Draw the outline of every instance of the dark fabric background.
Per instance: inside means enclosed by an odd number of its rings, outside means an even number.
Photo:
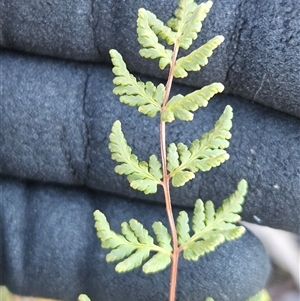
[[[159,155],[157,118],[151,119],[139,114],[136,109],[122,105],[113,93],[112,74],[108,52],[112,47],[121,52],[131,72],[141,79],[165,82],[167,71],[160,72],[156,62],[143,59],[138,56],[139,47],[136,37],[136,20],[138,8],[143,7],[152,11],[164,22],[170,18],[177,1],[115,0],[67,1],[51,0],[0,0],[0,106],[1,110],[0,145],[0,232],[0,282],[17,294],[49,297],[71,301],[76,300],[79,293],[87,293],[93,300],[104,301],[131,300],[166,300],[168,292],[169,269],[151,276],[142,274],[140,269],[123,275],[115,274],[114,265],[105,263],[106,250],[101,249],[93,225],[93,211],[98,208],[105,212],[114,230],[119,231],[120,223],[133,217],[141,221],[149,228],[156,219],[166,220],[162,192],[147,196],[130,188],[126,179],[114,173],[115,163],[111,160],[108,148],[108,137],[114,120],[120,119],[129,144],[141,160],[147,160],[152,153]],[[217,80],[225,85],[225,93],[213,98],[207,108],[198,110],[192,122],[175,122],[168,126],[168,142],[183,142],[187,144],[212,128],[214,123],[228,104],[233,107],[234,117],[229,150],[230,160],[206,173],[198,173],[195,179],[180,189],[171,189],[176,214],[182,208],[191,209],[196,199],[213,200],[217,207],[234,189],[242,177],[250,184],[242,216],[244,220],[299,233],[300,157],[300,71],[299,54],[300,2],[296,0],[216,0],[210,14],[204,22],[202,32],[191,48],[196,48],[218,34],[224,35],[225,41],[214,53],[207,66],[174,84],[173,93],[185,94]],[[260,242],[248,231],[241,239],[224,244],[194,264],[180,259],[178,300],[203,300],[209,295],[217,301],[228,300],[244,301],[265,286],[270,272],[269,259]]]

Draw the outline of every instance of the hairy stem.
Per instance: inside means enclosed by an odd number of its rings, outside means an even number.
[[[177,278],[178,265],[178,261],[180,250],[178,246],[177,233],[172,208],[170,192],[169,184],[170,178],[167,171],[166,146],[166,123],[161,120],[160,123],[160,143],[162,164],[163,176],[163,185],[165,200],[166,210],[170,227],[172,239],[173,247],[170,283],[169,301],[175,301],[176,294]],[[164,100],[162,107],[161,112],[163,112],[167,103],[169,99],[171,89],[173,80],[173,73],[175,65],[179,47],[175,44],[174,47],[171,65],[167,82]]]

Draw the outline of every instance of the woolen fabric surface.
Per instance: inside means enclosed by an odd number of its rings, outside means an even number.
[[[142,160],[148,161],[150,155],[154,153],[159,157],[159,132],[158,119],[145,116],[137,112],[137,109],[121,103],[112,92],[113,88],[111,67],[103,64],[95,66],[7,52],[1,52],[3,69],[1,80],[3,86],[0,106],[3,113],[1,136],[1,173],[35,180],[76,185],[84,185],[99,190],[116,193],[124,196],[160,202],[164,201],[162,190],[159,186],[158,194],[146,195],[131,188],[126,178],[115,173],[116,162],[112,161],[108,145],[108,138],[113,122],[118,119],[122,122],[125,136],[134,153]],[[251,222],[256,222],[258,217],[262,224],[295,232],[299,232],[300,158],[300,119],[236,97],[221,94],[214,97],[206,108],[197,110],[193,122],[184,122],[180,121],[167,125],[168,141],[177,143],[182,142],[188,145],[195,139],[200,138],[204,132],[210,130],[223,111],[226,105],[232,105],[234,114],[231,144],[228,150],[230,160],[208,172],[198,172],[196,178],[180,188],[172,189],[172,198],[175,205],[193,207],[195,200],[200,197],[204,200],[212,199],[218,205],[235,190],[238,182],[243,178],[249,182],[249,189],[243,214],[244,219]],[[188,94],[192,89],[182,85],[174,85],[174,93]]]
[[[2,199],[0,214],[6,216],[2,225],[3,238],[1,242],[4,246],[0,268],[6,285],[16,294],[50,297],[67,301],[76,300],[79,294],[84,293],[94,300],[102,301],[133,300],[143,301],[154,300],[163,301],[168,299],[170,269],[151,275],[144,275],[140,267],[128,273],[119,274],[114,271],[115,264],[105,262],[106,250],[102,249],[94,229],[93,212],[97,208],[104,212],[111,225],[112,229],[119,232],[121,222],[134,218],[142,222],[152,235],[151,225],[157,219],[167,225],[166,215],[163,206],[132,202],[113,195],[80,189],[28,182],[21,182],[4,178],[1,182]],[[229,300],[244,301],[263,287],[267,280],[270,270],[269,261],[264,249],[256,237],[248,232],[240,239],[220,245],[217,252],[210,253],[196,262],[189,262],[180,257],[177,300],[204,300],[208,295],[218,300]],[[175,210],[176,216],[179,210]]]
[[[204,23],[201,33],[189,51],[198,47],[216,35],[224,35],[225,41],[215,52],[207,67],[200,72],[192,72],[184,82],[197,88],[216,80],[225,84],[226,91],[300,117],[300,106],[299,93],[300,79],[299,75],[300,67],[299,52],[300,4],[299,0],[280,1],[268,0],[264,1],[250,0],[216,0]],[[121,52],[130,70],[153,76],[161,74],[156,61],[141,59],[138,53],[140,46],[137,41],[136,22],[138,9],[143,7],[154,13],[165,23],[171,18],[178,0],[126,0],[88,0],[43,1],[35,0],[0,0],[0,46],[36,54],[82,61],[99,62],[110,62],[108,51],[113,48]]]

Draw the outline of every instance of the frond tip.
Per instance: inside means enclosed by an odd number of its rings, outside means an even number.
[[[170,64],[173,52],[170,50],[165,48],[162,44],[158,42],[158,36],[159,36],[167,40],[168,43],[170,44],[174,43],[174,34],[171,29],[163,25],[163,23],[157,19],[155,15],[145,9],[141,8],[138,12],[137,27],[138,41],[143,47],[139,52],[142,57],[154,59],[159,58],[159,68],[163,69]]]
[[[177,37],[178,45],[182,48],[186,50],[190,47],[192,43],[197,37],[197,35],[200,31],[202,26],[202,22],[206,17],[212,6],[212,1],[208,1],[204,3],[197,5],[194,0],[179,0],[178,8],[175,10],[174,17],[169,20],[167,25],[177,32]]]
[[[239,238],[245,231],[244,227],[235,225],[241,218],[238,214],[242,209],[242,205],[247,192],[247,183],[244,179],[238,183],[237,190],[226,199],[223,202],[222,206],[215,212],[214,204],[210,201],[208,201],[204,204],[200,198],[196,202],[192,222],[193,226],[192,227],[194,234],[190,236],[189,220],[187,215],[184,211],[179,213],[179,215],[176,228],[178,233],[178,239],[180,247],[183,251],[183,255],[185,259],[195,261],[208,252],[214,251],[216,247],[225,241],[229,241]]]
[[[123,222],[121,226],[121,235],[111,230],[108,222],[104,214],[98,210],[94,211],[95,227],[97,231],[97,235],[101,241],[102,248],[111,249],[111,250],[106,257],[107,262],[112,262],[119,261],[115,268],[116,271],[120,273],[129,271],[142,265],[143,263],[143,273],[154,273],[164,269],[171,263],[171,256],[172,250],[171,243],[171,239],[165,226],[164,226],[159,222],[155,222],[152,226],[158,242],[157,246],[153,239],[143,225],[133,218],[128,222]],[[144,263],[150,256],[150,252],[156,252],[156,254],[145,263]]]
[[[157,185],[161,183],[162,173],[161,168],[161,164],[155,155],[150,156],[149,163],[143,161],[139,161],[136,155],[132,153],[132,151],[127,142],[122,131],[121,122],[118,120],[113,124],[111,133],[109,137],[110,141],[109,146],[112,156],[112,159],[122,164],[120,164],[115,167],[115,172],[121,175],[126,175],[131,187],[138,190],[142,191],[146,194],[156,193],[157,189]]]

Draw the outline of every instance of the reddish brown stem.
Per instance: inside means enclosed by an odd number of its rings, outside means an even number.
[[[169,301],[175,301],[176,296],[177,276],[178,266],[178,262],[180,250],[178,246],[177,235],[176,227],[172,209],[171,199],[169,185],[170,178],[168,174],[167,168],[166,147],[166,125],[164,121],[160,121],[160,141],[161,153],[163,176],[163,182],[162,184],[164,191],[166,210],[170,227],[172,239],[173,248],[171,269],[170,286],[169,297]],[[163,112],[169,99],[172,84],[173,80],[173,74],[176,60],[178,52],[178,47],[175,43],[174,47],[172,59],[170,66],[169,76],[168,77],[163,105],[162,106],[161,112]]]

